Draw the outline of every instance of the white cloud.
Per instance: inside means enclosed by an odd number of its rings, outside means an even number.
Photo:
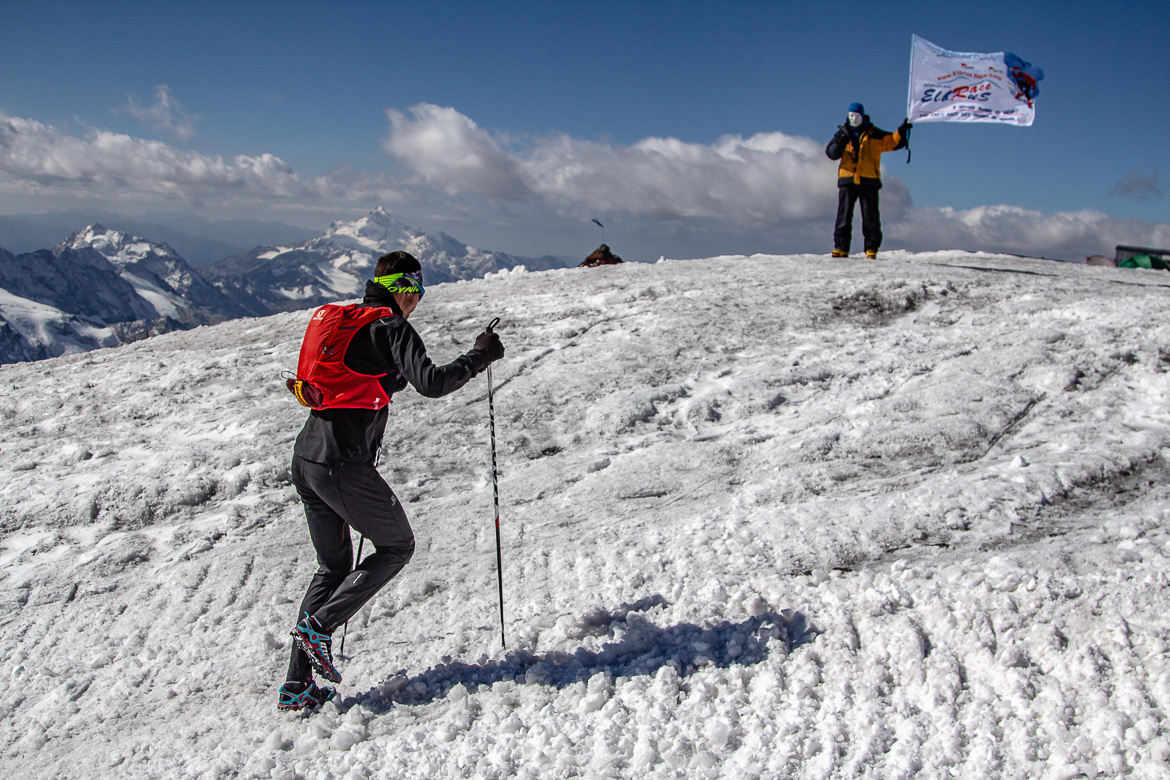
[[[310,198],[319,196],[320,183],[302,179],[287,163],[271,154],[239,155],[228,158],[179,149],[164,143],[92,128],[83,136],[70,135],[37,121],[0,114],[0,189],[19,190],[41,195],[57,190],[100,195],[163,195],[187,198],[211,197],[277,199]]]
[[[406,216],[425,214],[418,226],[430,229],[437,223],[473,242],[489,234],[510,252],[567,254],[596,237],[588,220],[596,215],[606,223],[610,242],[637,260],[746,252],[828,252],[836,203],[835,164],[825,158],[821,142],[776,132],[743,137],[728,135],[708,145],[655,136],[627,145],[579,139],[563,134],[515,142],[496,137],[453,109],[422,103],[404,112],[388,111],[389,131],[381,144],[400,166],[397,176],[343,168],[307,177],[273,154],[212,156],[163,143],[92,128],[75,135],[36,121],[0,114],[0,199],[26,207],[38,198],[59,207],[69,201],[100,201],[105,207],[155,205],[161,198],[236,213],[255,214],[294,210],[330,218],[383,204]],[[881,201],[886,248],[987,250],[1075,259],[1091,254],[1111,254],[1116,243],[1170,248],[1170,223],[1121,218],[1095,210],[1049,214],[1008,205],[989,205],[965,210],[913,207],[906,183],[887,175]]]
[[[469,193],[493,199],[526,200],[528,196],[518,162],[500,147],[490,135],[471,120],[453,109],[424,103],[411,107],[409,116],[393,109],[386,110],[391,132],[383,141],[383,149],[428,185],[450,195]]]
[[[747,137],[728,135],[709,145],[653,136],[627,146],[579,139],[563,134],[530,140],[512,149],[454,109],[421,103],[405,113],[389,110],[390,128],[383,146],[401,168],[448,195],[473,195],[495,200],[523,202],[539,211],[586,223],[593,214],[619,217],[627,235],[646,234],[680,252],[680,247],[717,247],[722,240],[730,252],[753,246],[762,251],[824,251],[830,244],[837,199],[836,164],[826,158],[821,142],[772,131]],[[1010,205],[989,205],[965,210],[913,207],[909,190],[902,180],[886,176],[881,201],[886,246],[916,250],[971,249],[1075,259],[1098,253],[1112,254],[1115,244],[1170,246],[1170,224],[1122,218],[1094,210],[1064,213],[1045,213]],[[1130,176],[1127,191],[1160,192],[1154,178]]]
[[[0,200],[29,210],[35,202],[58,208],[98,202],[104,208],[154,208],[162,200],[237,214],[271,215],[288,211],[321,214],[324,223],[336,218],[339,211],[383,205],[394,208],[424,199],[427,194],[396,177],[341,167],[322,175],[303,176],[274,154],[220,156],[182,149],[161,141],[144,139],[91,127],[77,135],[31,119],[9,116],[0,110]]]
[[[911,249],[922,250],[951,248],[992,251],[1078,260],[1093,254],[1113,255],[1116,244],[1160,247],[1170,247],[1170,224],[1122,218],[1094,210],[1071,212],[1045,213],[1008,205],[992,205],[963,210],[948,208],[915,208],[905,218],[887,227],[886,236]]]
[[[559,212],[616,213],[662,220],[720,220],[735,225],[798,222],[830,215],[836,204],[835,164],[826,159],[820,143],[775,132],[746,137],[727,136],[712,144],[691,143],[672,138],[648,138],[628,146],[576,139],[564,134],[533,140],[522,150],[509,150],[468,118],[451,108],[419,103],[406,113],[388,109],[390,128],[382,146],[404,170],[449,195],[472,194],[494,199],[535,203]],[[892,211],[903,209],[908,202],[898,191],[888,197]]]
[[[133,95],[128,96],[124,111],[158,132],[163,132],[181,141],[189,141],[195,137],[194,123],[199,117],[186,113],[181,103],[173,97],[168,85],[158,85],[155,89],[153,102],[146,106],[139,105]]]
[[[522,163],[531,189],[561,210],[589,210],[669,220],[722,220],[732,225],[767,224],[807,220],[828,214],[836,200],[835,178],[832,165],[813,142],[774,133],[747,138],[728,136],[711,145],[691,143],[671,138],[649,138],[625,147],[582,141],[563,136],[543,143]]]

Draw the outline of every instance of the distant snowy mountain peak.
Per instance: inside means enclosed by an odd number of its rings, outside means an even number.
[[[142,297],[151,303],[160,316],[172,317],[186,325],[206,324],[245,315],[247,311],[232,301],[197,272],[169,245],[108,228],[93,222],[64,241],[54,251],[91,249],[101,254]]]
[[[95,249],[114,265],[120,268],[155,257],[185,263],[175,250],[166,244],[131,235],[122,231],[110,230],[97,223],[92,223],[81,230],[77,231],[58,246],[76,250],[87,248]]]
[[[87,246],[73,248],[62,244],[52,251],[44,250],[18,255],[0,251],[0,363],[34,360],[109,346],[181,327],[178,321],[162,312],[171,302],[160,296],[152,300],[143,294],[135,283],[142,280],[128,278],[100,253]]]
[[[422,232],[413,230],[397,220],[382,208],[378,207],[362,218],[351,222],[332,222],[325,235],[326,238],[333,235],[351,236],[369,243],[371,247],[379,247],[387,242],[405,237],[412,237]]]
[[[300,243],[314,249],[356,250],[380,256],[388,252],[406,248],[425,235],[422,231],[408,226],[395,219],[387,212],[379,207],[363,217],[349,222],[333,222],[322,236]]]
[[[324,235],[312,242],[325,242],[339,238],[352,239],[372,250],[378,250],[389,244],[408,242],[417,236],[421,235],[421,231],[413,230],[395,219],[382,208],[378,207],[362,218],[349,222],[332,222]]]
[[[328,302],[360,297],[380,255],[397,250],[408,251],[419,259],[430,284],[483,277],[489,273],[522,265],[533,271],[568,265],[554,257],[524,258],[469,246],[444,233],[429,233],[402,223],[380,206],[360,218],[347,222],[333,222],[321,236],[306,241],[279,247],[263,246],[235,256],[208,268],[208,276],[226,293],[245,306],[261,306],[272,312],[310,308]]]
[[[0,364],[32,360],[117,345],[148,336],[244,316],[249,312],[223,294],[189,266],[170,246],[92,223],[58,244],[54,249],[19,255],[0,253]],[[82,284],[67,281],[81,278]]]

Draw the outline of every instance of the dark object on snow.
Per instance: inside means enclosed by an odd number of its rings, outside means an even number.
[[[622,259],[612,253],[609,247],[605,244],[601,244],[598,248],[583,261],[578,267],[595,267],[603,265],[611,265],[624,263]]]
[[[1115,259],[1100,255],[1086,257],[1085,264],[1092,266],[1111,267],[1117,267],[1117,263]]]

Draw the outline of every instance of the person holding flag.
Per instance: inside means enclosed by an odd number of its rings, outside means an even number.
[[[854,204],[860,201],[865,254],[870,259],[875,259],[882,240],[879,206],[879,192],[881,185],[880,157],[882,153],[906,147],[911,126],[908,119],[893,134],[873,126],[862,104],[856,102],[849,104],[846,123],[841,125],[826,148],[826,155],[832,160],[839,161],[838,176],[838,207],[834,233],[833,257],[848,257],[852,238]]]

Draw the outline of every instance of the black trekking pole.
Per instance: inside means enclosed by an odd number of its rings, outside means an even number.
[[[348,619],[343,625],[342,633],[338,656],[342,659],[344,656],[344,645],[348,623]],[[364,535],[359,534],[360,540],[357,554],[356,563],[360,564],[364,542]]]
[[[502,646],[506,649],[502,568],[502,554],[500,528],[500,516],[498,492],[498,484],[496,460],[496,449],[493,390],[491,364],[487,368],[489,411],[489,423],[491,450],[491,465],[495,519],[494,518],[497,559],[497,569],[499,596],[501,635]],[[487,325],[486,332],[491,333],[500,320],[498,316]]]

